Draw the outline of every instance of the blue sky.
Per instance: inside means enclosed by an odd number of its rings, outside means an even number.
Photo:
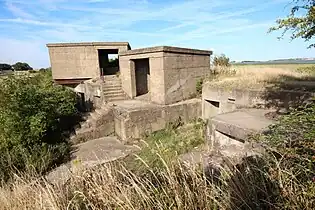
[[[143,47],[166,45],[213,50],[215,54],[224,53],[233,60],[264,60],[295,57],[315,57],[315,49],[307,49],[308,44],[301,40],[290,42],[288,37],[280,41],[276,38],[280,33],[267,34],[268,28],[274,25],[276,18],[285,17],[288,13],[290,0],[174,0],[170,1],[164,0],[0,0],[0,41],[1,45],[0,56],[0,62],[13,63],[17,61],[25,61],[35,68],[49,66],[48,49],[44,46],[48,43],[61,42],[104,41],[128,41],[133,49]]]

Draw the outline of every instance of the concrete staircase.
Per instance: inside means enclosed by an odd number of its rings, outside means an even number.
[[[75,128],[75,132],[74,133],[70,138],[71,142],[74,144],[82,143],[87,141],[104,137],[111,135],[114,135],[114,117],[112,109],[105,104],[99,109],[97,109],[90,113],[85,117],[86,120],[82,122]]]
[[[119,77],[115,75],[112,75],[108,76],[104,76],[103,91],[104,97],[106,102],[123,100],[129,99],[128,98],[126,94],[122,89],[121,81]]]

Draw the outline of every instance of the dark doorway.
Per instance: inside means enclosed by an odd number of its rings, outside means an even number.
[[[146,59],[138,59],[134,60],[135,65],[135,69],[136,87],[136,96],[143,95],[149,92],[150,73],[149,63],[149,59],[148,58]]]
[[[101,76],[108,75],[114,75],[118,73],[119,71],[119,64],[118,53],[118,49],[99,49],[98,52],[99,64],[100,70],[100,74]]]

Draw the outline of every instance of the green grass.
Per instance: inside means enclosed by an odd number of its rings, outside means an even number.
[[[150,135],[145,138],[142,144],[142,149],[134,156],[128,157],[125,161],[130,169],[134,169],[138,171],[146,171],[146,168],[163,168],[165,161],[168,165],[180,155],[186,153],[203,144],[204,144],[204,138],[203,131],[204,123],[201,121],[196,121],[189,124],[182,126],[175,125],[174,129],[174,124],[169,126],[165,129],[154,133]]]

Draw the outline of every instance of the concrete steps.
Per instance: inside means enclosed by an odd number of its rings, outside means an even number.
[[[92,112],[86,117],[86,121],[80,123],[80,125],[75,128],[75,133],[70,138],[71,142],[75,144],[81,143],[84,142],[91,140],[108,136],[114,134],[114,117],[113,112],[110,108],[105,105],[100,109],[97,109]]]
[[[122,89],[120,78],[116,76],[106,76],[104,79],[103,89],[103,93],[105,100],[105,101],[109,102],[114,101],[124,100],[128,99],[127,95],[125,93]]]

